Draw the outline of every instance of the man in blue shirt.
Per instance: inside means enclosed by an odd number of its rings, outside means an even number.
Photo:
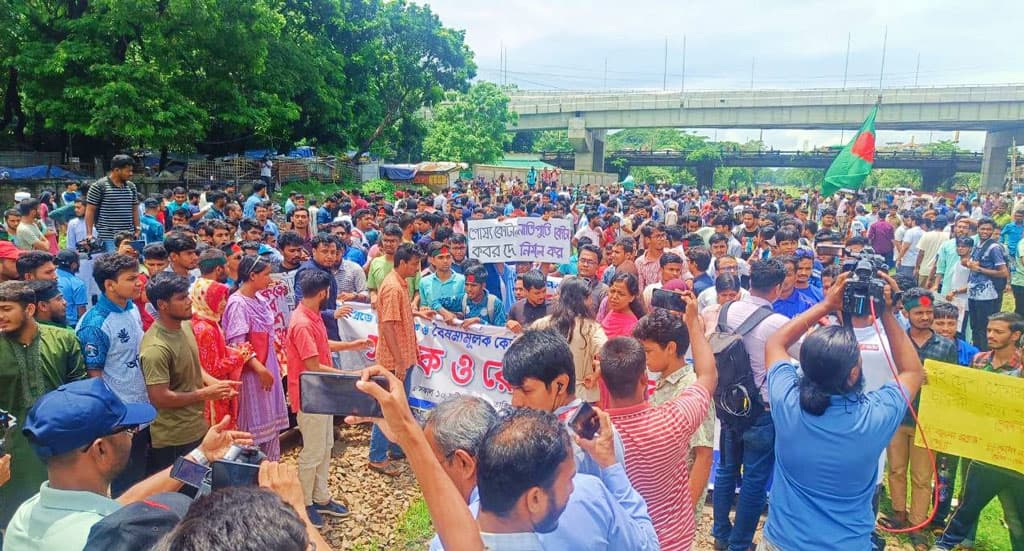
[[[621,462],[616,461],[607,414],[601,414],[603,435],[599,432],[595,439],[583,441],[589,455],[604,465],[599,476],[576,473],[572,478],[574,487],[553,531],[535,534],[544,549],[608,549],[651,550],[659,547],[644,499],[632,488]],[[425,434],[435,455],[466,501],[475,517],[480,511],[480,493],[478,489],[478,458],[487,442],[484,437],[499,421],[498,415],[489,403],[477,397],[457,396],[439,404],[431,411],[425,429]],[[442,549],[440,540],[436,535],[429,547],[433,551]],[[520,431],[517,436],[528,438],[526,431]]]
[[[824,299],[768,337],[764,360],[769,366],[767,381],[771,413],[776,429],[776,449],[771,505],[761,544],[767,549],[820,549],[860,551],[871,548],[871,535],[876,524],[872,506],[877,476],[878,457],[891,440],[908,407],[896,382],[885,383],[880,389],[864,394],[860,355],[855,335],[846,326],[821,327],[806,336],[800,350],[801,374],[791,360],[787,349],[821,318],[842,308],[842,297],[848,276],[843,274]],[[917,394],[923,379],[923,368],[913,344],[892,313],[891,297],[880,316],[899,373],[898,381],[910,396]],[[884,276],[891,287],[898,288],[891,278]]]
[[[247,218],[251,218],[256,216],[256,207],[268,199],[266,188],[266,183],[262,182],[256,182],[253,187],[253,192],[246,200],[243,207],[243,216]]]
[[[429,254],[429,262],[436,272],[420,279],[419,290],[421,305],[429,308],[440,314],[446,323],[451,323],[462,309],[462,301],[466,292],[465,283],[465,276],[452,271],[452,257],[449,246],[441,242],[437,241],[431,243],[428,250]]]
[[[75,275],[79,269],[80,261],[77,253],[70,250],[62,250],[55,256],[58,289],[67,302],[67,311],[66,318],[68,327],[75,328],[78,321],[86,312],[88,305],[88,298],[85,283]]]
[[[160,206],[160,199],[150,197],[143,202],[145,210],[140,219],[141,231],[142,237],[146,243],[162,242],[164,234],[164,227],[157,218],[156,216]]]

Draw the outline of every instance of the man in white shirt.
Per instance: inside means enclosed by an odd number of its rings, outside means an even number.
[[[911,215],[904,220],[907,228],[898,244],[898,252],[897,273],[901,273],[916,278],[917,259],[919,252],[917,245],[924,233],[920,225],[923,218],[916,215]]]
[[[946,218],[940,215],[936,217],[934,221],[923,219],[922,228],[928,228],[917,243],[918,254],[916,262],[915,275],[918,279],[919,285],[926,288],[931,288],[931,275],[935,266],[938,251],[942,243],[946,241],[949,234],[945,230]]]

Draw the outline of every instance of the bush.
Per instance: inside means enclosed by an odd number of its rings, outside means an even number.
[[[361,190],[365,194],[379,193],[384,195],[390,203],[395,200],[395,193],[398,189],[395,183],[388,180],[378,178],[362,184]]]

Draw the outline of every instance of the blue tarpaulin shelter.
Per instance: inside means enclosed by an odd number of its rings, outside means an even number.
[[[90,179],[86,176],[82,175],[67,170],[57,166],[47,165],[38,165],[34,166],[17,168],[0,167],[0,180],[33,180],[52,179],[75,180],[85,180]]]

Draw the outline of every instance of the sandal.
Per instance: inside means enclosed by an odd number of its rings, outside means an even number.
[[[877,524],[882,527],[889,530],[901,530],[910,527],[905,517],[901,518],[896,516],[888,517],[890,516],[883,516],[877,520]]]
[[[914,547],[915,551],[927,551],[931,548],[929,543],[929,539],[925,533],[919,530],[919,531],[910,532],[909,537],[911,543]]]
[[[387,476],[394,477],[398,476],[400,472],[397,467],[393,465],[390,462],[386,461],[382,463],[368,463],[368,468],[373,471]]]

